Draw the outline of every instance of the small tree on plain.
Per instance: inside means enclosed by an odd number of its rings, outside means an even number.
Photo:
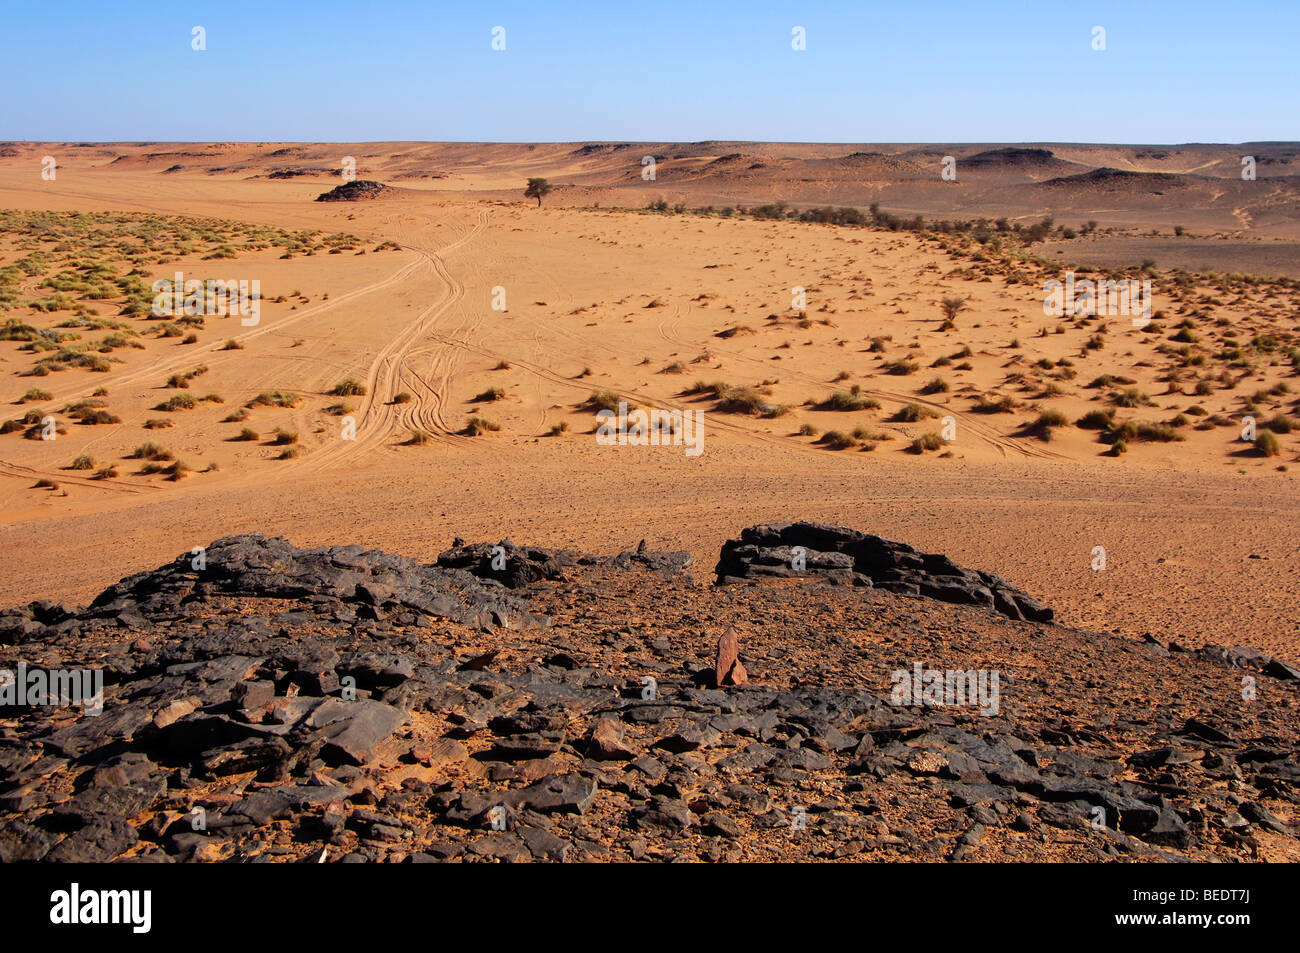
[[[525,192],[526,197],[536,199],[539,207],[541,206],[543,197],[549,194],[552,190],[552,186],[547,179],[543,178],[534,177],[528,179],[527,186]]]

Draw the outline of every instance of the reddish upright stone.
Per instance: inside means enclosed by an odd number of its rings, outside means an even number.
[[[738,656],[739,644],[739,637],[734,627],[729,627],[719,640],[716,661],[714,670],[716,687],[727,685],[744,685],[747,680],[747,673]]]

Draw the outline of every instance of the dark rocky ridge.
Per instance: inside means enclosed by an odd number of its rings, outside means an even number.
[[[691,554],[684,551],[666,553],[648,551],[643,541],[636,551],[624,552],[612,557],[598,557],[572,551],[517,546],[507,538],[497,544],[465,544],[457,539],[451,549],[439,555],[437,565],[444,568],[462,569],[482,579],[495,581],[514,589],[542,579],[562,579],[564,567],[603,565],[625,570],[638,569],[672,573],[685,571],[694,562]]]
[[[716,571],[719,583],[755,576],[820,576],[862,586],[874,586],[898,593],[924,596],[948,602],[987,606],[1012,619],[1050,623],[1054,612],[995,573],[960,568],[946,556],[920,553],[911,546],[843,527],[809,522],[753,526],[743,531],[740,539],[725,542]],[[796,568],[796,550],[802,550],[802,568]]]
[[[636,551],[605,557],[502,544],[455,545],[431,565],[358,547],[295,548],[283,540],[247,535],[212,543],[199,570],[192,554],[114,585],[83,610],[42,602],[0,613],[0,665],[93,666],[105,671],[105,713],[95,718],[67,708],[0,709],[0,860],[266,860],[897,859],[1295,859],[1300,786],[1294,669],[1243,648],[1190,651],[1007,618],[986,606],[951,604],[815,572],[810,578],[750,577],[719,588],[695,583],[679,555]],[[987,718],[963,707],[893,705],[890,674],[916,665],[1001,672],[1001,709]],[[735,625],[749,685],[709,688],[719,633]],[[790,523],[833,561],[882,545],[840,528]],[[915,575],[912,556],[966,578],[899,543],[884,548]],[[1258,679],[1258,701],[1242,699],[1242,677]],[[756,527],[746,533],[765,542],[785,529]]]

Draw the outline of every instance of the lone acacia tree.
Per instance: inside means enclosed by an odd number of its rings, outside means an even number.
[[[552,187],[548,180],[544,178],[533,177],[528,179],[525,192],[525,196],[529,198],[536,198],[540,208],[542,202],[542,198],[547,195],[552,191]]]

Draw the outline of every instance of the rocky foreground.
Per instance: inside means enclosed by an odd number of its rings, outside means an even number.
[[[610,558],[503,544],[456,544],[433,565],[354,546],[307,549],[254,535],[229,538],[110,587],[85,609],[43,602],[0,612],[0,669],[97,667],[105,672],[104,712],[94,717],[75,707],[0,707],[0,860],[568,861],[589,860],[1300,860],[1299,672],[1247,648],[1180,647],[1177,632],[1147,643],[1052,625],[1050,610],[1006,580],[864,533],[812,524],[754,527],[724,546],[713,582],[693,578],[688,554],[629,551]],[[995,697],[898,696],[930,669],[995,675]]]

